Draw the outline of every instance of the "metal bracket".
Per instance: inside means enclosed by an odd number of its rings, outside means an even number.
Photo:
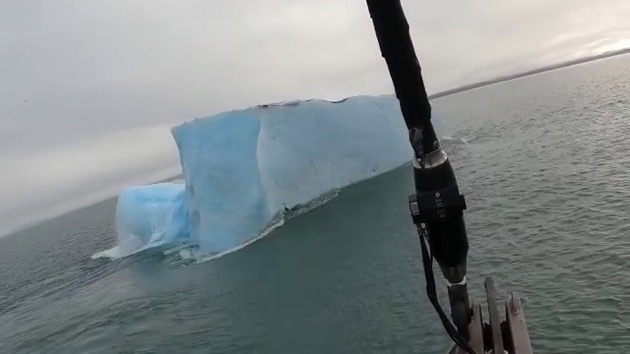
[[[525,320],[524,311],[519,297],[512,292],[505,301],[505,320],[501,319],[499,314],[498,299],[499,297],[492,277],[488,277],[485,281],[489,323],[483,321],[482,309],[481,305],[472,304],[472,319],[469,326],[470,340],[471,347],[479,354],[489,353],[498,354],[533,354],[533,350],[531,344]],[[464,354],[466,353],[454,345],[448,353],[451,354]]]

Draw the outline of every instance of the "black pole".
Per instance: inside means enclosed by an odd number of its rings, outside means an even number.
[[[422,131],[422,152],[426,153],[439,148],[439,143],[430,121],[431,117],[431,108],[421,74],[421,69],[409,33],[409,26],[399,0],[390,1],[386,0],[380,0],[372,1],[368,0],[367,4],[373,23],[382,55],[385,58],[406,125],[409,130],[418,129]]]
[[[400,0],[366,0],[382,55],[386,61],[405,122],[409,131],[410,142],[415,154],[413,164],[416,193],[410,197],[410,210],[414,222],[417,226],[421,242],[428,296],[444,323],[445,328],[454,341],[468,352],[473,353],[467,343],[469,338],[468,329],[471,311],[468,299],[466,280],[466,261],[468,249],[468,243],[463,216],[463,211],[466,207],[464,198],[459,193],[456,179],[448,157],[440,145],[431,122],[431,108],[418,61],[409,32],[409,26],[404,14]],[[448,289],[452,318],[457,330],[455,334],[451,323],[445,317],[437,299],[431,263],[431,258],[435,258],[449,284]],[[426,248],[425,239],[430,250],[430,256]]]

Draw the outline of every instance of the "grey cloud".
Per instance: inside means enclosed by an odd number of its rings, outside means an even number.
[[[90,190],[112,190],[140,175],[176,165],[168,127],[183,120],[260,103],[316,97],[332,99],[361,94],[380,94],[392,91],[385,64],[381,58],[364,1],[313,0],[309,1],[271,0],[188,1],[144,0],[122,1],[24,0],[0,2],[0,165],[5,166],[3,199],[12,203],[0,202],[0,220],[31,212],[39,205],[57,206],[67,199]],[[429,90],[433,92],[493,76],[630,45],[630,4],[625,0],[592,1],[580,0],[500,0],[403,0]],[[34,190],[31,186],[47,171],[58,176]],[[91,140],[110,142],[97,148],[89,149]],[[116,138],[127,132],[127,139],[142,142],[136,145]],[[64,168],[74,177],[63,177]],[[164,127],[158,134],[155,127]]]

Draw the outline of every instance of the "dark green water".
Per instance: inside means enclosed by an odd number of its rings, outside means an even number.
[[[334,201],[289,221],[267,237],[235,253],[203,264],[183,265],[176,256],[155,250],[117,261],[91,260],[92,254],[112,246],[116,239],[112,220],[115,202],[111,200],[70,214],[0,240],[0,353],[444,353],[450,344],[424,294],[424,281],[420,266],[419,245],[407,212],[406,199],[413,188],[409,166],[343,190]],[[470,239],[469,280],[473,297],[481,300],[484,276],[496,276],[501,292],[516,291],[522,296],[536,353],[620,353],[630,349],[630,174],[630,58],[626,56],[602,61],[446,97],[434,102],[435,111],[448,122],[446,145],[470,207],[466,215]]]

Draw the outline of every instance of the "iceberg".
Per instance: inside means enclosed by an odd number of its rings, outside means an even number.
[[[314,100],[264,105],[221,113],[210,117],[193,119],[172,128],[171,132],[179,152],[184,182],[158,184],[133,187],[123,190],[119,196],[116,217],[120,248],[126,253],[152,245],[174,242],[184,242],[198,247],[201,254],[214,255],[238,248],[258,237],[287,211],[306,205],[326,194],[394,169],[410,161],[412,154],[398,100],[393,96],[357,96],[335,102]]]

